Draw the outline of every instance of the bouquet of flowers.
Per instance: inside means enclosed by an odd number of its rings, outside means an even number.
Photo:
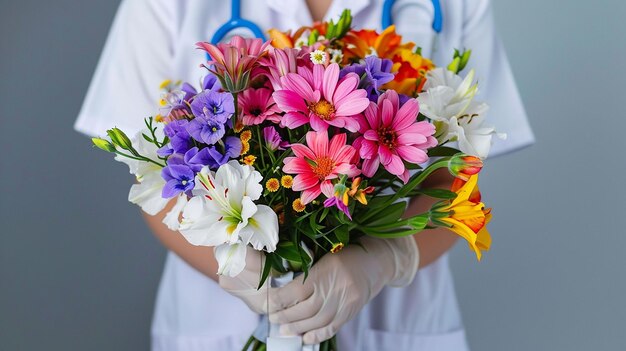
[[[473,71],[460,77],[471,51],[455,52],[448,67],[436,67],[414,43],[404,42],[391,26],[382,32],[352,29],[350,12],[344,12],[338,22],[319,23],[287,33],[270,30],[271,41],[234,37],[228,44],[197,43],[199,48],[208,52],[207,73],[199,86],[165,80],[158,115],[145,119],[145,129],[131,138],[116,127],[107,131],[108,138],[93,138],[94,145],[116,155],[114,159],[126,163],[138,181],[130,189],[129,200],[154,216],[174,198],[176,202],[163,221],[170,229],[179,231],[193,245],[213,246],[221,275],[235,276],[244,269],[247,247],[264,252],[265,258],[259,288],[269,277],[291,272],[305,273],[324,255],[337,253],[346,245],[356,245],[363,236],[390,238],[412,235],[426,229],[445,226],[465,239],[480,260],[481,251],[490,249],[490,237],[486,227],[492,215],[481,201],[477,185],[477,175],[490,148],[495,129],[482,123],[488,105],[474,100],[477,89]],[[438,202],[426,213],[405,217],[406,198],[417,195],[438,198]],[[422,186],[423,181],[440,168],[448,168],[456,178],[451,189],[430,189]],[[244,349],[263,349],[265,340],[251,339]],[[321,344],[322,351],[336,349],[333,339]]]

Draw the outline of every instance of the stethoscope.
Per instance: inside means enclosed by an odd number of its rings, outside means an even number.
[[[212,44],[217,44],[231,31],[238,28],[242,28],[250,30],[256,38],[266,39],[266,38],[261,28],[254,23],[241,17],[241,0],[232,0],[231,7],[231,18],[219,28],[213,36],[211,40]],[[440,0],[431,0],[433,5],[434,12],[432,27],[436,37],[442,30],[443,24],[443,18],[441,9]],[[381,17],[382,28],[387,28],[393,23],[392,10],[395,0],[385,0],[383,5],[382,18]]]

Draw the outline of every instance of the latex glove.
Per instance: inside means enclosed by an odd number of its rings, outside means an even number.
[[[417,271],[419,262],[419,252],[413,236],[394,239],[380,239],[368,237],[362,239],[363,247],[352,245],[335,254],[327,254],[312,267],[307,278],[303,283],[304,275],[300,276],[284,287],[272,290],[270,297],[270,322],[282,325],[280,331],[282,335],[303,335],[304,344],[316,344],[328,339],[337,333],[341,326],[350,320],[373,298],[380,292],[385,285],[398,286],[405,286],[411,283]]]
[[[234,277],[219,275],[219,285],[229,293],[239,298],[245,302],[251,310],[259,314],[267,314],[267,280],[262,288],[257,290],[261,275],[265,258],[263,253],[248,246],[246,256],[246,265],[244,269],[241,273]]]

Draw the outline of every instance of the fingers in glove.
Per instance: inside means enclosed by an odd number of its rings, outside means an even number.
[[[271,288],[269,292],[269,307],[268,312],[273,313],[295,305],[299,302],[307,300],[313,293],[313,286],[310,284],[303,284],[302,275],[283,287],[277,288]]]
[[[322,310],[311,318],[305,319],[291,323],[281,325],[280,330],[281,335],[298,335],[306,333],[310,331],[319,329],[330,324],[333,319],[333,315],[330,314],[322,308]]]
[[[304,334],[303,339],[304,344],[308,344],[309,345],[314,344],[318,344],[324,341],[329,339],[338,333],[338,329],[333,322],[326,326],[315,330],[310,331]]]
[[[316,315],[320,310],[324,303],[319,299],[315,298],[312,296],[304,301],[297,303],[293,306],[270,314],[269,317],[271,323],[278,324],[287,324],[310,318]]]

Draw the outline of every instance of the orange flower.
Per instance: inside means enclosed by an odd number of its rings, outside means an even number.
[[[479,261],[483,251],[489,250],[491,243],[491,238],[486,226],[491,221],[491,208],[485,208],[485,204],[481,202],[481,197],[479,189],[477,185],[478,175],[472,175],[467,182],[457,178],[453,183],[451,190],[457,193],[457,197],[449,203],[442,207],[436,205],[433,211],[434,221],[440,221],[448,225],[450,230],[456,233],[465,239],[468,243],[470,247],[476,254]]]
[[[350,31],[343,40],[345,45],[345,49],[344,58],[349,62],[355,59],[362,59],[371,54],[376,54],[378,57],[391,59],[398,48],[405,48],[410,49],[416,45],[410,42],[402,44],[402,37],[395,32],[395,26],[392,25],[379,34],[373,30],[368,30]]]

